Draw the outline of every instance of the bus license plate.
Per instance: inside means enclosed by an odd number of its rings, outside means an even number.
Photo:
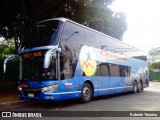
[[[34,97],[34,94],[30,93],[28,93],[28,97]]]

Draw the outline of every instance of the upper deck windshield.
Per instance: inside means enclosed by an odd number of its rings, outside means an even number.
[[[48,20],[50,21],[46,21],[40,22],[36,24],[31,28],[27,34],[26,38],[23,44],[22,43],[22,48],[30,48],[43,46],[52,45],[57,45],[58,43],[58,35],[60,30],[61,24],[62,26],[62,21],[54,20]]]

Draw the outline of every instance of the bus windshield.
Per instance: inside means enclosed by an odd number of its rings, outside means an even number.
[[[27,48],[39,47],[42,46],[53,45],[57,45],[58,41],[58,35],[60,27],[62,22],[57,20],[49,20],[51,21],[46,21],[35,24],[30,30],[29,32],[28,32],[23,44],[22,45],[22,49],[24,46],[25,50]]]
[[[48,69],[44,69],[43,65],[44,63],[44,58],[27,59],[24,59],[22,63],[22,75],[21,80],[26,81],[30,80],[32,81],[47,80],[57,80],[57,68],[56,64],[57,64],[55,56],[54,58],[53,56]]]

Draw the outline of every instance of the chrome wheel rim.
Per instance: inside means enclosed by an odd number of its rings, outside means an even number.
[[[134,88],[134,92],[137,92],[137,86],[135,82]]]
[[[83,96],[85,99],[89,99],[91,92],[90,94],[90,89],[88,87],[84,87],[83,92]]]

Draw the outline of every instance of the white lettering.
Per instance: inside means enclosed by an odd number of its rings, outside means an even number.
[[[42,117],[41,113],[28,113],[28,117]]]
[[[137,117],[143,117],[143,114],[141,113],[133,113],[132,116]]]
[[[143,114],[147,117],[157,117],[158,115],[154,113],[145,113]]]

